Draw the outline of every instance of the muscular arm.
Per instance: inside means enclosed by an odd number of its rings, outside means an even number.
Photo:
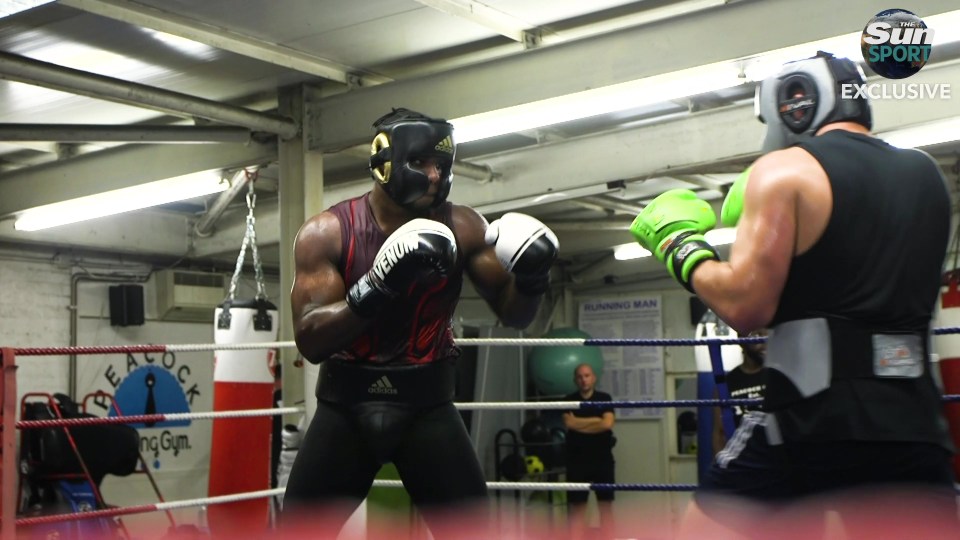
[[[796,148],[766,155],[755,163],[744,196],[744,211],[737,228],[737,238],[731,249],[729,261],[708,261],[701,264],[693,274],[693,285],[699,297],[722,319],[742,335],[764,326],[773,318],[785,283],[796,246],[799,188],[802,181],[802,167],[794,166],[792,152],[804,152]]]
[[[596,434],[612,430],[615,422],[614,412],[605,411],[601,417],[577,417],[571,412],[567,412],[563,414],[563,421],[566,428],[572,430],[587,434]]]
[[[333,214],[324,212],[308,220],[298,232],[294,247],[295,273],[291,296],[296,345],[305,359],[316,364],[347,345],[364,331],[369,321],[354,314],[345,302],[346,286],[337,268],[340,252],[340,224]]]
[[[518,292],[514,285],[514,275],[504,269],[497,258],[493,246],[487,245],[484,240],[487,224],[486,220],[472,209],[457,205],[454,209],[454,218],[459,241],[465,257],[465,269],[478,292],[498,317],[505,325],[519,329],[526,328],[534,318],[540,305],[540,296],[527,296]]]

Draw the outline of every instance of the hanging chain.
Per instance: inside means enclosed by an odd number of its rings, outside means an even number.
[[[261,260],[259,254],[256,238],[254,210],[256,205],[256,197],[254,185],[258,175],[258,171],[251,172],[244,170],[248,184],[248,192],[246,196],[248,210],[245,233],[233,276],[231,280],[228,298],[231,302],[235,299],[235,295],[245,258],[246,251],[249,245],[252,252],[254,263],[256,287],[257,287],[256,300],[266,300]]]

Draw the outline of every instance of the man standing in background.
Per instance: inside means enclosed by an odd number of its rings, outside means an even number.
[[[568,411],[563,414],[563,421],[566,428],[566,466],[568,482],[614,483],[614,460],[612,451],[615,441],[612,430],[615,421],[614,410],[611,406]],[[566,401],[612,402],[610,394],[595,390],[597,378],[592,366],[585,363],[575,367],[574,380],[579,390],[565,397]],[[567,493],[571,540],[582,539],[585,529],[585,514],[589,491],[571,491]],[[614,491],[596,491],[600,520],[600,538],[613,538],[613,520],[612,503],[614,499]]]

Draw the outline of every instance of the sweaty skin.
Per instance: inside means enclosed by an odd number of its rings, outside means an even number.
[[[744,335],[767,325],[774,316],[793,258],[808,251],[821,237],[829,221],[833,204],[829,179],[817,160],[803,149],[793,147],[766,154],[754,163],[744,196],[744,210],[737,229],[737,236],[728,261],[705,261],[693,273],[693,286],[699,297],[737,332]],[[869,131],[858,123],[837,122],[824,127],[818,135],[837,128],[865,134]]]
[[[294,247],[295,273],[291,297],[295,326],[295,340],[303,356],[310,361],[319,361],[344,348],[365,331],[372,321],[355,315],[345,302],[346,286],[338,270],[341,254],[341,234],[339,221],[332,213],[325,211],[308,220],[299,231]],[[494,247],[485,243],[484,236],[488,224],[482,216],[467,206],[453,205],[454,232],[466,272],[478,292],[504,324],[516,328],[524,328],[534,319],[541,298],[523,295],[515,291],[513,274],[506,271],[497,259]],[[370,194],[370,204],[378,224],[387,236],[414,217],[425,217],[435,197],[440,177],[440,170],[435,158],[413,161],[427,174],[432,184],[427,193],[415,202],[413,210],[397,205],[377,183]]]

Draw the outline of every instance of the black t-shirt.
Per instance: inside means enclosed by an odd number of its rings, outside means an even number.
[[[586,460],[597,461],[612,460],[613,435],[611,430],[595,434],[587,434],[568,429],[566,433],[566,449],[568,460]],[[570,401],[610,402],[613,398],[606,392],[594,391],[590,399],[584,400],[578,391],[566,396],[563,400]],[[570,410],[576,417],[594,417],[601,418],[607,412],[614,413],[614,407],[593,407],[585,409]]]
[[[726,382],[731,399],[758,399],[763,397],[766,384],[766,377],[765,370],[762,369],[753,373],[748,373],[743,370],[741,366],[737,366],[726,373]],[[734,417],[735,425],[739,426],[744,415],[748,411],[755,410],[759,410],[760,406],[747,406],[737,405],[732,407]]]

